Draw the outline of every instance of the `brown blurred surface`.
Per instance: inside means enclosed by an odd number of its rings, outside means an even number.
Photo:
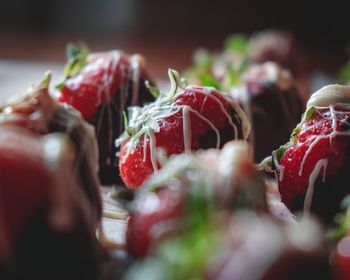
[[[121,49],[129,53],[142,53],[146,59],[149,71],[152,76],[159,80],[167,79],[167,69],[170,67],[178,70],[182,70],[190,65],[193,52],[197,47],[204,47],[215,50],[220,49],[224,40],[225,36],[184,36],[166,37],[162,36],[156,37],[119,38],[88,36],[62,36],[48,34],[44,35],[26,33],[20,34],[0,33],[1,42],[0,47],[0,59],[42,61],[47,61],[60,63],[64,63],[66,59],[65,54],[66,43],[84,41],[89,46],[92,51],[100,51],[112,49]],[[315,44],[310,43],[306,44],[301,43],[299,47],[302,51],[304,61],[303,62],[310,71],[318,70],[333,74],[346,62],[345,46],[335,46]]]

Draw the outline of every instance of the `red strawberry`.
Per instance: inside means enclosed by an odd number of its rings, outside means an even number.
[[[283,202],[293,211],[304,209],[305,214],[311,211],[320,216],[326,222],[330,222],[337,210],[341,200],[350,190],[350,173],[348,172],[350,165],[350,87],[333,85],[323,88],[312,95],[308,103],[308,108],[301,122],[294,131],[288,144],[273,153],[279,182],[279,188]]]
[[[58,87],[57,100],[70,105],[77,109],[85,119],[95,126],[99,146],[100,178],[104,184],[108,184],[119,180],[115,170],[117,165],[115,156],[116,150],[113,144],[114,139],[122,132],[123,117],[122,113],[129,105],[139,105],[146,101],[150,101],[152,97],[144,83],[148,78],[145,72],[145,63],[142,57],[138,55],[129,56],[120,51],[112,51],[100,53],[94,53],[88,54],[87,48],[77,47],[72,47],[70,60],[66,68],[66,78]]]
[[[162,234],[171,232],[171,222],[176,220],[181,214],[182,197],[180,191],[169,188],[161,188],[157,191],[148,193],[138,201],[136,208],[129,220],[126,236],[127,250],[133,257],[138,258],[146,256],[153,242],[162,237]]]
[[[1,137],[0,140],[0,219],[1,224],[0,231],[0,235],[4,234],[8,243],[12,245],[19,236],[30,217],[43,206],[48,197],[48,190],[47,186],[50,181],[44,162],[42,155],[42,147],[38,136],[25,129],[11,126],[2,126],[0,130]]]
[[[0,252],[0,278],[11,278],[46,279],[51,277],[54,270],[57,279],[74,279],[79,275],[85,279],[97,279],[96,255],[97,251],[96,228],[102,212],[97,175],[97,147],[91,125],[87,124],[76,111],[54,101],[48,93],[48,83],[50,79],[49,74],[39,87],[33,87],[28,93],[12,99],[0,108]],[[60,271],[55,271],[55,267],[60,267]]]
[[[122,179],[128,188],[138,188],[148,176],[156,171],[160,166],[157,157],[156,148],[162,148],[168,156],[186,151],[221,147],[227,142],[233,139],[246,139],[249,131],[249,125],[243,112],[234,100],[225,97],[213,88],[196,86],[184,86],[180,84],[177,72],[170,70],[169,74],[172,82],[172,89],[169,96],[161,96],[153,103],[142,108],[131,108],[131,119],[124,135],[117,141],[117,145],[125,143],[121,149],[119,166]],[[178,86],[182,87],[180,91],[177,91]]]
[[[97,279],[97,265],[96,261],[97,245],[94,235],[96,230],[91,223],[91,212],[86,198],[72,183],[76,180],[72,172],[73,162],[69,160],[73,152],[64,134],[53,134],[49,136],[42,136],[32,132],[25,128],[9,125],[0,125],[0,132],[0,264],[0,279],[67,279],[76,279],[77,275],[81,275],[85,279]],[[55,272],[56,276],[52,278],[52,272],[58,265],[60,270]]]
[[[0,125],[16,126],[26,128],[38,135],[50,135],[53,133],[60,133],[68,139],[69,144],[64,146],[74,145],[71,151],[71,157],[74,158],[75,166],[70,172],[72,177],[76,179],[84,194],[88,199],[90,203],[89,207],[92,212],[88,219],[93,219],[96,226],[99,222],[102,210],[97,172],[98,168],[98,157],[97,144],[94,133],[93,127],[80,117],[75,110],[53,100],[48,91],[50,76],[49,74],[39,86],[31,88],[28,92],[19,96],[16,96],[3,105],[0,109]]]
[[[336,249],[333,257],[332,264],[334,268],[336,279],[341,280],[349,279],[350,273],[350,239],[349,235],[347,235],[339,241],[336,247]]]
[[[262,64],[251,64],[242,75],[242,84],[231,88],[230,94],[237,99],[251,119],[252,127],[251,139],[254,144],[255,160],[259,162],[272,152],[272,150],[286,142],[289,138],[291,130],[298,124],[300,117],[304,109],[304,105],[296,86],[295,82],[289,71],[280,67],[276,64],[271,62],[267,62]]]

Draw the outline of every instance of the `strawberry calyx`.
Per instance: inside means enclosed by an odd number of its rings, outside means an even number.
[[[63,81],[56,86],[57,89],[62,89],[68,79],[79,74],[86,65],[87,65],[88,61],[89,48],[83,43],[76,44],[70,43],[67,47],[67,55],[68,61],[64,69],[64,77]]]
[[[340,71],[338,79],[340,84],[349,84],[350,82],[350,60]]]
[[[149,87],[154,96],[158,95],[158,98],[152,103],[143,107],[133,106],[128,108],[128,118],[125,112],[124,115],[124,121],[125,131],[116,141],[116,146],[118,147],[122,146],[129,141],[129,146],[132,152],[137,147],[145,134],[147,134],[159,132],[160,128],[158,121],[159,120],[173,115],[180,111],[181,107],[173,105],[177,92],[181,89],[185,89],[187,83],[182,79],[181,79],[177,71],[169,69],[168,72],[171,84],[171,88],[168,94],[163,94],[155,87]]]
[[[284,155],[287,150],[293,145],[297,143],[299,135],[302,131],[303,123],[308,120],[312,118],[317,112],[317,111],[316,107],[312,106],[308,107],[302,116],[302,121],[296,126],[291,134],[290,139],[286,144],[282,145],[277,149],[272,152],[271,156],[266,157],[257,167],[260,170],[264,170],[271,173],[276,172],[279,168],[280,170],[280,161],[281,159]]]

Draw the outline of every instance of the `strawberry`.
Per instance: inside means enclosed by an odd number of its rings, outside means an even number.
[[[42,136],[22,127],[4,124],[0,128],[1,137],[0,142],[0,241],[0,273],[1,279],[25,278],[34,279],[47,279],[58,264],[61,268],[52,279],[73,279],[76,274],[84,275],[84,279],[95,279],[97,272],[97,266],[95,258],[97,242],[94,236],[95,230],[90,220],[91,213],[85,197],[79,192],[73,175],[69,173],[74,167],[71,155],[74,150],[67,137],[62,134],[53,134]],[[4,278],[2,274],[4,268],[8,270],[8,274],[14,278]]]
[[[2,136],[0,140],[0,168],[1,172],[0,181],[0,220],[1,224],[0,235],[4,235],[7,241],[9,246],[13,246],[16,239],[18,239],[27,221],[39,208],[43,206],[48,199],[48,190],[46,186],[50,183],[50,178],[47,173],[42,156],[43,151],[39,141],[40,137],[31,132],[26,129],[10,126],[1,126],[0,131]]]
[[[302,120],[294,130],[289,143],[272,153],[278,179],[279,188],[283,202],[293,211],[304,209],[305,214],[312,212],[317,215],[326,223],[330,222],[337,211],[341,200],[350,190],[349,186],[350,178],[348,170],[350,162],[350,97],[350,87],[335,85],[331,85],[323,88],[313,94],[308,102],[308,106]]]
[[[129,56],[121,51],[112,51],[100,53],[90,53],[86,47],[80,46],[73,46],[69,48],[70,52],[70,57],[65,70],[65,79],[62,83],[58,85],[57,100],[70,105],[79,111],[86,120],[95,126],[99,149],[100,178],[103,184],[107,184],[118,182],[116,156],[116,150],[113,144],[114,139],[122,132],[123,117],[122,113],[128,106],[141,104],[153,98],[144,84],[145,80],[148,79],[145,69],[145,63],[143,58],[138,55]]]
[[[303,102],[296,87],[295,81],[288,70],[280,68],[277,64],[271,62],[267,62],[262,64],[251,64],[241,76],[242,84],[230,88],[230,94],[237,99],[251,120],[252,126],[251,140],[254,144],[255,150],[255,160],[258,162],[270,154],[272,150],[288,141],[291,130],[296,126],[303,111]],[[269,135],[268,139],[265,135]]]
[[[249,132],[249,124],[243,112],[234,100],[226,97],[213,88],[197,86],[185,86],[180,80],[177,72],[169,69],[169,76],[173,85],[169,95],[162,95],[153,103],[142,108],[134,107],[130,109],[130,120],[123,135],[117,140],[116,145],[121,147],[119,167],[122,178],[127,187],[133,189],[139,187],[149,175],[155,172],[161,167],[157,157],[156,149],[160,148],[164,150],[167,155],[178,154],[200,149],[219,148],[232,139],[246,139]]]
[[[172,156],[158,173],[153,174],[145,183],[143,188],[137,190],[134,204],[131,210],[131,216],[128,222],[128,227],[126,236],[128,253],[137,258],[144,257],[156,248],[159,242],[172,236],[177,235],[189,226],[197,222],[201,225],[206,221],[208,213],[214,208],[221,209],[237,209],[246,208],[253,209],[259,212],[267,212],[265,192],[265,186],[256,175],[249,158],[249,147],[245,141],[231,141],[224,146],[222,150],[213,149],[194,153],[189,153]]]
[[[342,280],[349,279],[350,271],[350,236],[348,235],[347,235],[340,240],[337,245],[335,251],[332,261],[332,265],[333,265],[336,278],[334,279]]]
[[[161,188],[157,191],[148,193],[140,200],[138,202],[136,209],[133,213],[128,221],[128,226],[126,234],[126,243],[129,254],[136,258],[145,257],[149,251],[151,245],[165,233],[171,230],[171,221],[175,221],[180,215],[182,206],[181,191],[168,188]]]
[[[39,85],[30,89],[26,93],[11,99],[0,108],[0,125],[6,125],[26,128],[38,135],[50,135],[53,133],[60,133],[66,137],[69,145],[73,145],[71,157],[74,159],[74,168],[70,171],[72,176],[76,179],[84,194],[90,202],[89,211],[91,211],[89,217],[97,227],[102,211],[102,205],[100,196],[98,174],[98,158],[97,145],[93,127],[81,118],[80,114],[72,108],[57,102],[50,96],[48,89],[51,76],[49,73],[43,82]]]
[[[248,54],[254,62],[261,63],[269,61],[273,61],[286,68],[291,69],[295,68],[296,52],[294,39],[292,34],[285,31],[271,30],[266,30],[255,33],[251,36],[249,45]]]

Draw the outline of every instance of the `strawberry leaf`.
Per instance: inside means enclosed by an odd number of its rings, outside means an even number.
[[[280,160],[286,151],[289,147],[289,145],[287,144],[280,146],[280,148],[278,148],[276,152],[277,160],[280,161]]]
[[[246,53],[247,50],[249,45],[249,40],[247,36],[243,34],[233,34],[227,38],[224,44],[225,50],[240,53]]]
[[[160,91],[157,87],[150,85],[150,83],[147,79],[145,82],[145,85],[151,94],[155,99],[159,97],[160,93]]]
[[[346,84],[350,82],[350,60],[346,66],[345,66],[340,70],[339,77],[338,79],[340,84]]]
[[[295,143],[296,141],[297,143],[298,137],[298,136],[301,130],[301,126],[298,125],[293,131],[291,135],[291,139],[290,137],[291,142]]]
[[[342,201],[341,206],[341,208],[345,209],[343,213],[339,213],[335,216],[334,221],[336,225],[336,227],[330,229],[327,233],[327,237],[332,241],[337,241],[339,240],[349,233],[350,227],[350,196],[348,196]]]
[[[311,118],[314,114],[316,112],[316,108],[314,106],[310,106],[312,107],[309,107],[303,115],[302,119],[307,120]]]
[[[44,79],[40,82],[40,86],[47,87],[49,86],[52,76],[51,71],[47,71],[45,74],[45,75]]]
[[[213,87],[217,89],[218,90],[220,90],[220,85],[219,83],[212,75],[208,74],[203,74],[200,78],[200,84],[203,86]]]
[[[57,89],[61,89],[64,85],[65,82],[71,77],[79,74],[85,66],[87,63],[87,59],[89,52],[89,50],[87,46],[83,43],[78,43],[80,44],[68,44],[67,49],[67,53],[68,61],[65,67],[64,72],[64,80],[56,86]]]

